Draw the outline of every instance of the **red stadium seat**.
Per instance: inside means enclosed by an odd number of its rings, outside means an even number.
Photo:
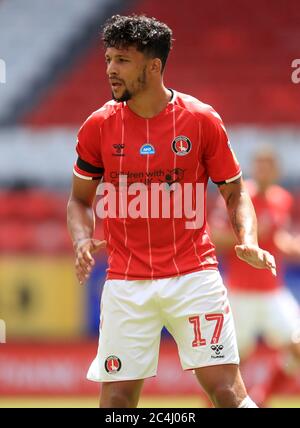
[[[227,2],[225,8],[222,0],[211,2],[190,1],[187,7],[179,9],[172,0],[161,2],[155,2],[144,0],[135,5],[135,13],[143,12],[164,21],[173,28],[176,41],[166,72],[166,81],[168,85],[184,92],[189,93],[214,106],[224,118],[226,123],[250,123],[263,124],[286,123],[299,123],[299,95],[291,81],[291,60],[300,56],[298,42],[300,38],[299,11],[298,0],[291,0],[285,3],[268,0],[260,1],[256,0],[242,6],[238,0]],[[86,117],[111,97],[105,74],[105,67],[102,50],[97,44],[84,53],[72,69],[65,73],[57,85],[50,89],[39,105],[24,118],[25,123],[35,126],[70,124],[78,127]]]

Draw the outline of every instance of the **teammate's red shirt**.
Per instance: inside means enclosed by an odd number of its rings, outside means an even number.
[[[274,236],[277,231],[284,228],[288,225],[290,219],[293,200],[290,193],[278,185],[273,185],[268,188],[265,195],[258,193],[257,188],[254,182],[249,179],[246,184],[256,212],[258,224],[259,246],[268,251],[275,257],[277,272],[277,277],[273,276],[269,270],[255,268],[237,258],[233,248],[227,251],[225,256],[226,284],[232,291],[241,292],[265,292],[275,290],[284,285],[283,275],[282,256],[274,242]],[[230,227],[224,216],[222,222],[221,215],[217,221],[221,221],[218,226],[222,228]]]
[[[228,182],[237,179],[241,174],[239,165],[230,147],[224,126],[219,116],[211,107],[190,96],[173,91],[173,97],[164,110],[151,119],[145,119],[135,114],[126,103],[108,102],[88,118],[79,131],[77,149],[78,159],[73,172],[82,179],[99,179],[103,174],[103,181],[117,185],[120,174],[127,176],[128,185],[139,181],[150,187],[150,183],[192,183],[194,187],[198,183],[203,183],[205,192],[209,176],[215,182]],[[217,264],[214,247],[209,238],[206,229],[206,214],[203,225],[200,229],[185,229],[186,218],[109,218],[104,220],[104,230],[109,258],[107,274],[107,279],[152,279],[176,276],[205,269],[217,269]],[[205,211],[206,196],[203,201]]]

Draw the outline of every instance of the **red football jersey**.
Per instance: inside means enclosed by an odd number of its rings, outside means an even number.
[[[143,183],[149,191],[146,200],[151,201],[152,185],[156,183],[166,185],[165,191],[173,194],[172,187],[178,183],[182,186],[191,182],[192,188],[193,207],[196,206],[196,184],[203,183],[203,197],[201,201],[203,212],[203,220],[200,228],[186,228],[187,215],[178,219],[173,210],[178,208],[175,196],[171,198],[171,216],[165,219],[160,208],[158,218],[151,215],[135,218],[129,216],[104,219],[104,230],[109,258],[108,259],[107,279],[152,279],[176,276],[205,269],[217,269],[215,250],[206,231],[206,188],[209,177],[216,183],[233,181],[241,175],[240,167],[231,148],[222,120],[212,107],[190,96],[173,91],[172,98],[164,110],[151,119],[142,118],[133,112],[126,103],[111,101],[95,112],[88,118],[79,131],[77,147],[78,159],[73,172],[82,179],[100,179],[103,175],[103,182],[110,183],[115,186],[117,197],[120,192],[119,176],[127,179],[126,189],[135,183]],[[127,195],[125,211],[130,208],[133,196]],[[121,209],[119,205],[118,215]]]
[[[260,247],[270,252],[275,258],[277,270],[277,277],[273,276],[269,270],[263,269],[257,269],[242,261],[237,257],[233,248],[227,251],[224,258],[225,268],[226,285],[234,291],[245,292],[262,292],[271,291],[277,289],[283,285],[283,276],[282,255],[274,243],[274,236],[277,231],[284,228],[289,224],[293,200],[290,193],[278,185],[273,185],[269,187],[265,195],[258,193],[255,183],[247,179],[246,184],[254,206],[257,216],[259,243]],[[230,227],[227,219],[218,207],[214,215],[212,213],[212,221],[218,228],[225,229]]]

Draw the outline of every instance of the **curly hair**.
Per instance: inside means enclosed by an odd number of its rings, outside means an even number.
[[[159,58],[162,63],[162,70],[164,69],[169,53],[172,47],[172,31],[166,24],[159,21],[154,18],[151,18],[144,15],[134,15],[127,16],[115,15],[108,19],[104,25],[102,37],[105,48],[112,47],[119,49],[120,48],[126,48],[130,46],[135,46],[137,50],[152,58]]]

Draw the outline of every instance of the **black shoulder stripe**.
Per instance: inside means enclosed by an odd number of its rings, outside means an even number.
[[[98,174],[103,175],[104,171],[104,168],[96,167],[90,164],[78,157],[76,164],[80,170],[81,169],[83,171],[94,174]]]

